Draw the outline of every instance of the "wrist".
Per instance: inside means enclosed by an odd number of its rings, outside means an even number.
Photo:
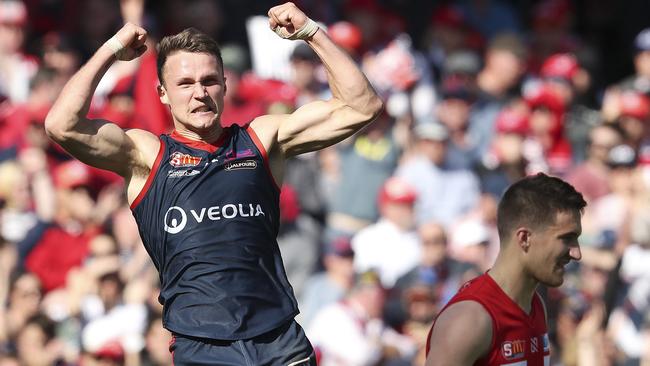
[[[123,53],[125,49],[125,48],[124,44],[120,41],[116,34],[112,37],[103,44],[103,47],[110,51],[116,59],[120,59],[120,57]]]

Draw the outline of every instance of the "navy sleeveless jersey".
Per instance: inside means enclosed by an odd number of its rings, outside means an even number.
[[[145,247],[159,272],[161,284],[159,300],[163,306],[163,325],[170,331],[189,336],[226,340],[233,340],[250,338],[274,329],[298,314],[296,298],[287,279],[276,238],[279,225],[279,189],[270,172],[266,151],[252,129],[234,125],[223,130],[222,135],[214,145],[189,140],[175,134],[160,136],[161,148],[145,186],[131,206]]]

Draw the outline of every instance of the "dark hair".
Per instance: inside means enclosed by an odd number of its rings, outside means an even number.
[[[157,73],[160,83],[163,84],[163,68],[169,55],[177,51],[185,51],[195,53],[207,53],[215,56],[222,69],[221,71],[223,74],[223,62],[220,49],[216,41],[208,35],[192,27],[190,27],[174,35],[164,37],[157,45]]]
[[[37,313],[28,318],[23,329],[30,325],[35,325],[42,330],[46,338],[46,342],[48,342],[56,337],[56,325],[54,321],[49,318],[49,317],[42,313]]]
[[[497,217],[497,223],[498,233],[502,243],[509,239],[510,232],[517,226],[526,225],[533,227],[538,227],[554,223],[558,212],[575,210],[581,212],[587,204],[581,193],[577,192],[572,185],[556,177],[552,177],[542,173],[534,175],[523,178],[509,187],[504,194],[498,206]]]

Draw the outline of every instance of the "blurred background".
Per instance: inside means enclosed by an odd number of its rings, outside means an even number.
[[[385,102],[385,111],[372,125],[335,147],[289,159],[281,199],[282,223],[278,242],[302,312],[297,318],[317,350],[322,365],[423,365],[425,337],[435,316],[463,282],[489,269],[499,248],[495,224],[498,199],[509,183],[538,171],[566,178],[589,201],[583,217],[582,261],[571,265],[561,289],[539,288],[547,303],[553,365],[650,365],[650,32],[649,1],[491,0],[437,1],[375,0],[301,1],[295,2],[357,61]],[[136,61],[115,63],[100,83],[92,103],[90,116],[110,119],[124,128],[143,128],[157,134],[171,132],[171,118],[156,95],[155,42],[163,36],[193,26],[215,37],[222,48],[228,90],[222,124],[244,124],[261,114],[288,113],[309,101],[329,97],[324,68],[306,43],[281,40],[268,29],[265,13],[277,2],[241,0],[0,0],[0,366],[33,365],[171,365],[170,334],[162,327],[157,274],[142,245],[119,177],[76,162],[47,139],[42,124],[49,108],[66,81],[126,20],[144,26],[150,34],[149,52]]]

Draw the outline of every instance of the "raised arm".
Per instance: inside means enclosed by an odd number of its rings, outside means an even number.
[[[135,167],[146,163],[142,155],[143,149],[155,151],[157,140],[153,135],[141,130],[132,130],[127,133],[113,123],[103,120],[88,120],[87,115],[92,97],[99,82],[110,66],[116,60],[129,61],[138,57],[146,51],[145,41],[147,35],[145,30],[128,22],[116,34],[113,38],[100,47],[87,63],[68,81],[55,102],[46,119],[45,126],[48,136],[76,158],[92,166],[113,171],[125,177],[129,176]]]
[[[492,341],[492,320],[487,311],[478,303],[474,301],[461,301],[444,310],[436,320],[429,342],[430,347],[426,361],[426,366],[471,366],[488,352]]]
[[[316,101],[303,106],[290,115],[270,116],[261,117],[252,124],[253,128],[268,134],[269,125],[277,125],[277,142],[285,156],[291,156],[310,151],[318,150],[336,143],[348,137],[372,121],[379,113],[383,106],[381,101],[363,73],[346,52],[342,50],[298,8],[291,2],[269,9],[269,20],[271,28],[280,34],[298,36],[289,38],[304,39],[316,53],[326,68],[328,75],[328,81],[333,97],[327,101]]]

